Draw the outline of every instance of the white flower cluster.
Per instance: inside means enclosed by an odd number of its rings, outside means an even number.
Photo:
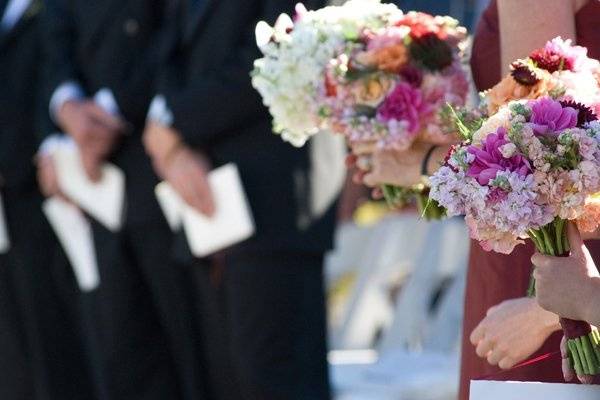
[[[257,25],[257,41],[264,57],[255,61],[252,77],[252,84],[260,93],[273,118],[274,132],[281,134],[283,139],[298,147],[304,145],[306,141],[324,127],[321,115],[325,89],[324,72],[328,64],[343,50],[348,39],[355,38],[366,24],[373,24],[403,15],[395,5],[381,4],[379,0],[351,0],[342,6],[333,6],[314,11],[307,11],[301,6],[297,8],[296,23],[292,22],[289,16],[282,14],[272,28],[263,21]]]

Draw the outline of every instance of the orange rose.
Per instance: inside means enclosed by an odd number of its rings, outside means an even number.
[[[488,111],[491,115],[497,112],[500,107],[513,100],[530,99],[536,99],[547,95],[555,87],[550,75],[546,73],[541,75],[540,79],[535,85],[529,86],[521,85],[510,75],[506,76],[503,80],[491,89],[485,93],[488,103]]]
[[[586,200],[583,214],[578,218],[576,222],[578,227],[580,231],[585,232],[593,232],[597,230],[600,224],[600,200],[596,195]]]
[[[360,53],[356,55],[356,60],[363,65],[375,67],[383,71],[391,73],[398,73],[406,63],[408,59],[406,47],[402,44],[396,44],[391,46],[382,48]]]
[[[368,105],[372,107],[376,107],[382,102],[392,86],[392,81],[382,76],[375,76],[370,79],[363,81],[357,82],[353,92],[357,102],[360,104]]]

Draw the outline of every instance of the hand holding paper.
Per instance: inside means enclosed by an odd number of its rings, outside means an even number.
[[[60,189],[68,198],[76,203],[86,212],[112,231],[117,231],[121,228],[125,196],[125,177],[123,172],[112,164],[104,163],[101,168],[101,179],[96,182],[90,180],[84,170],[78,148],[72,141],[64,140],[61,145],[57,146],[52,153]]]
[[[254,234],[255,228],[250,209],[243,188],[238,169],[234,164],[228,164],[211,172],[207,178],[214,197],[215,211],[213,217],[207,217],[188,205],[170,185],[164,182],[158,185],[156,189],[156,194],[165,215],[172,229],[176,230],[183,226],[192,254],[197,257],[205,257],[249,238]]]
[[[214,216],[216,207],[209,179],[209,162],[200,154],[186,147],[182,147],[173,157],[165,168],[164,177],[179,195],[187,205],[208,217]]]
[[[55,135],[44,142],[40,151],[38,177],[42,190],[47,197],[56,196],[63,196],[72,201],[110,230],[115,231],[119,230],[121,226],[125,196],[125,177],[122,171],[112,164],[101,161],[104,156],[97,152],[94,148],[85,147],[87,142],[82,145],[70,137],[63,135]],[[95,107],[99,107],[102,111],[99,115],[118,115],[119,111],[117,104],[111,91],[107,89],[101,89],[94,98]],[[90,169],[95,170],[90,175]]]
[[[94,100],[69,100],[58,110],[58,121],[61,126],[75,141],[80,149],[82,162],[86,172],[93,181],[101,178],[101,163],[112,151],[119,137],[125,130],[126,124],[118,115],[118,107],[110,90],[102,89],[95,95]]]

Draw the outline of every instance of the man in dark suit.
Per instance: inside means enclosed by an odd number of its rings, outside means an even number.
[[[187,326],[187,312],[180,271],[169,262],[171,234],[154,198],[154,187],[157,181],[141,142],[141,134],[152,93],[153,79],[160,56],[161,30],[166,2],[141,0],[104,0],[86,1],[48,0],[45,22],[46,77],[50,117],[58,129],[71,136],[78,146],[86,172],[91,179],[98,179],[101,163],[108,160],[120,167],[126,175],[126,209],[122,231],[111,233],[93,220],[93,228],[101,282],[98,289],[86,295],[87,311],[93,313],[99,335],[95,348],[97,377],[103,396],[109,399],[171,400],[201,398],[199,374],[191,330]],[[91,99],[101,89],[110,89],[119,111],[117,116],[109,114]]]
[[[323,253],[330,247],[334,222],[332,203],[324,213],[316,213],[311,206],[311,163],[309,147],[297,150],[272,133],[270,117],[251,85],[250,74],[254,60],[260,56],[254,40],[254,26],[261,19],[273,22],[281,12],[293,13],[294,0],[183,0],[175,8],[172,22],[172,51],[162,71],[156,98],[144,136],[146,147],[159,174],[173,186],[186,202],[206,215],[211,215],[219,204],[214,204],[206,176],[210,169],[230,162],[238,165],[258,230],[254,237],[209,260],[191,260],[190,253],[178,252],[178,259],[194,277],[199,297],[197,314],[206,319],[211,312],[215,320],[204,322],[205,351],[209,361],[208,368],[217,398],[246,399],[297,399],[316,400],[329,398],[326,357],[324,302],[322,274]],[[239,389],[226,392],[220,391],[226,381],[238,383]],[[227,374],[228,364],[219,355],[230,354],[232,375]],[[314,8],[322,5],[317,1],[306,5]]]
[[[35,117],[39,103],[41,44],[40,17],[43,7],[42,0],[0,0],[0,74],[2,81],[0,88],[0,192],[3,204],[2,217],[7,224],[10,247],[0,257],[0,398],[14,400],[93,399],[92,388],[80,335],[76,296],[76,285],[70,267],[41,211],[42,196],[37,188],[34,161],[39,144],[36,135]]]

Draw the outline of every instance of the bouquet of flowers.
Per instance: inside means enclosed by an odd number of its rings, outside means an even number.
[[[377,0],[350,0],[342,6],[325,8],[315,11],[308,11],[298,6],[295,21],[282,15],[272,29],[262,22],[257,28],[257,38],[264,57],[256,61],[253,76],[253,85],[261,94],[273,117],[275,132],[294,145],[301,146],[314,134],[324,129],[344,134],[351,146],[355,146],[368,153],[383,148],[402,150],[409,148],[415,139],[435,143],[445,143],[458,140],[449,129],[446,105],[464,106],[469,90],[467,75],[460,62],[467,31],[458,25],[457,21],[448,17],[437,17],[415,12],[404,13],[394,5],[381,3]],[[383,190],[390,200],[403,200],[406,194],[415,195],[415,188],[405,189],[387,187]]]
[[[465,215],[471,237],[479,242],[484,249],[508,254],[526,238],[530,238],[541,253],[556,256],[567,255],[570,249],[566,234],[566,222],[575,221],[583,230],[593,230],[597,226],[590,218],[600,213],[595,194],[600,192],[600,123],[595,112],[600,88],[593,75],[600,65],[587,57],[585,48],[571,46],[569,42],[556,39],[534,53],[530,59],[513,64],[513,73],[487,94],[487,106],[491,116],[470,128],[458,121],[465,141],[453,147],[444,164],[430,180],[431,184],[430,198],[446,209],[449,215]],[[563,319],[561,323],[567,339],[573,363],[578,375],[600,375],[600,336],[587,323]],[[499,93],[508,93],[506,105],[498,103]],[[579,97],[580,82],[587,82],[583,95]],[[515,100],[520,94],[525,99]],[[514,88],[506,91],[507,86]]]

